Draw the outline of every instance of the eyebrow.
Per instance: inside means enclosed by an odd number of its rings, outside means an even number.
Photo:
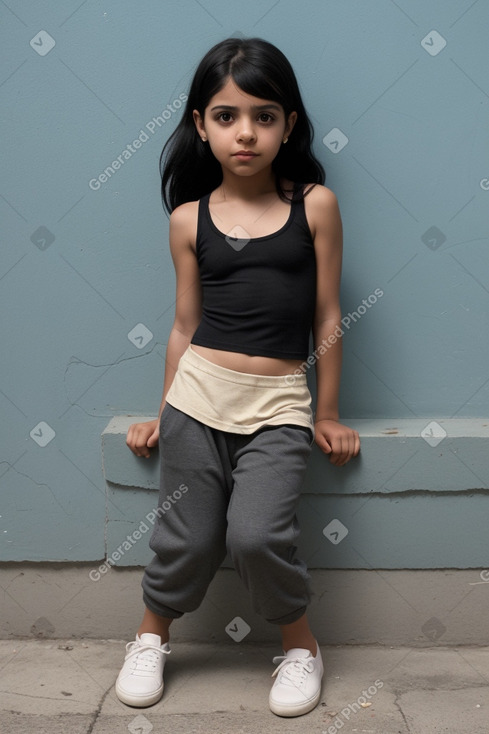
[[[250,108],[257,111],[272,109],[280,111],[280,107],[272,103],[268,104],[262,105],[254,105]],[[218,105],[211,108],[211,112],[217,109],[221,109],[229,111],[237,111],[239,108],[235,106],[225,105]]]

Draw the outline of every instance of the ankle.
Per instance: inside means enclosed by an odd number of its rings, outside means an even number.
[[[163,629],[153,625],[152,626],[148,625],[141,625],[137,632],[139,637],[145,633],[150,633],[159,636],[161,640],[161,644],[165,644],[165,643],[169,642],[169,632],[167,629]]]
[[[149,633],[160,636],[162,645],[169,642],[169,628],[173,620],[172,618],[163,617],[152,612],[146,608],[145,612],[138,631],[138,635]]]
[[[317,643],[315,639],[310,637],[303,639],[298,638],[296,639],[290,639],[282,640],[282,646],[285,653],[294,648],[297,648],[309,650],[312,656],[316,657],[319,648]]]
[[[306,614],[294,622],[285,625],[281,625],[282,646],[284,651],[287,652],[291,649],[296,648],[309,650],[312,656],[316,657],[318,649],[316,640],[310,628]]]

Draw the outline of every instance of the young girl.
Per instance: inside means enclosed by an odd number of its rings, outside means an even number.
[[[171,508],[159,517],[149,545],[156,555],[146,569],[142,582],[145,613],[134,642],[128,643],[126,658],[115,687],[120,700],[131,706],[148,706],[160,700],[163,692],[163,666],[169,650],[170,622],[199,607],[208,586],[227,553],[250,594],[255,611],[280,628],[284,655],[272,661],[278,664],[269,700],[271,711],[280,716],[298,716],[311,710],[319,703],[323,666],[320,651],[305,613],[310,599],[306,564],[294,556],[299,529],[295,512],[313,439],[337,467],[359,454],[359,434],[338,422],[341,344],[334,334],[341,320],[339,293],[342,250],[341,220],[335,195],[323,185],[324,171],[311,152],[312,128],[303,105],[294,72],[284,54],[265,40],[228,38],[206,53],[195,73],[182,119],[162,153],[162,195],[170,216],[170,247],[176,273],[176,311],[167,347],[163,397],[158,420],[131,425],[126,443],[137,456],[146,457],[159,441],[161,464],[161,502],[172,496]],[[304,367],[312,328],[317,380],[316,414],[314,420]]]

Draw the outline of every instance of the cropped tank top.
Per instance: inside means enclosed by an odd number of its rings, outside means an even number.
[[[202,288],[202,319],[190,343],[197,345],[234,352],[277,358],[306,360],[309,349],[309,338],[313,320],[316,300],[316,262],[313,238],[306,218],[303,198],[292,198],[288,220],[278,231],[269,235],[252,238],[234,238],[218,230],[209,214],[209,193],[199,200],[196,250]]]

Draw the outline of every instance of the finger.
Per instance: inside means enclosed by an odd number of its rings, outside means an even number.
[[[146,458],[150,458],[151,454],[151,450],[150,449],[154,448],[158,443],[158,436],[155,437],[155,434],[152,434],[148,439],[146,446],[146,453],[144,454]]]
[[[360,450],[360,440],[358,432],[354,430],[352,430],[349,440],[349,453],[348,460],[355,457],[359,454]]]
[[[159,440],[159,428],[157,428],[149,438],[147,442],[147,447],[152,447],[157,445]]]
[[[332,447],[330,443],[321,435],[320,435],[316,438],[316,442],[320,448],[324,453],[328,455],[332,453]]]
[[[148,458],[150,455],[150,451],[147,445],[146,435],[144,431],[141,431],[138,436],[136,444],[137,455],[139,456]]]
[[[334,444],[335,464],[337,466],[344,466],[350,459],[352,455],[353,449],[353,435],[349,434],[343,435],[338,437],[335,446]]]
[[[344,450],[343,443],[341,435],[336,435],[331,442],[332,450],[330,460],[335,466],[339,466],[343,463],[344,457]]]
[[[137,453],[136,445],[137,437],[135,426],[131,425],[128,431],[126,438],[126,443],[133,453]]]
[[[361,445],[360,439],[359,435],[357,431],[355,431],[355,447],[354,456],[356,456],[360,453]]]
[[[342,465],[346,464],[353,456],[354,448],[354,440],[353,431],[345,437],[343,444],[343,452]]]
[[[343,466],[352,458],[354,449],[354,438],[352,434],[346,436],[342,442],[341,460],[338,465]]]
[[[341,456],[339,456],[336,454],[331,454],[330,459],[330,463],[335,466],[339,466],[338,467],[342,465],[342,461]]]
[[[143,427],[138,424],[134,426],[133,432],[132,439],[130,447],[136,455],[136,456],[141,457],[141,456],[145,457],[149,456],[149,450],[146,444],[146,433]]]
[[[338,450],[338,466],[343,466],[354,457],[358,455],[360,448],[360,442],[358,432],[352,430],[344,438],[341,443],[341,449]]]

